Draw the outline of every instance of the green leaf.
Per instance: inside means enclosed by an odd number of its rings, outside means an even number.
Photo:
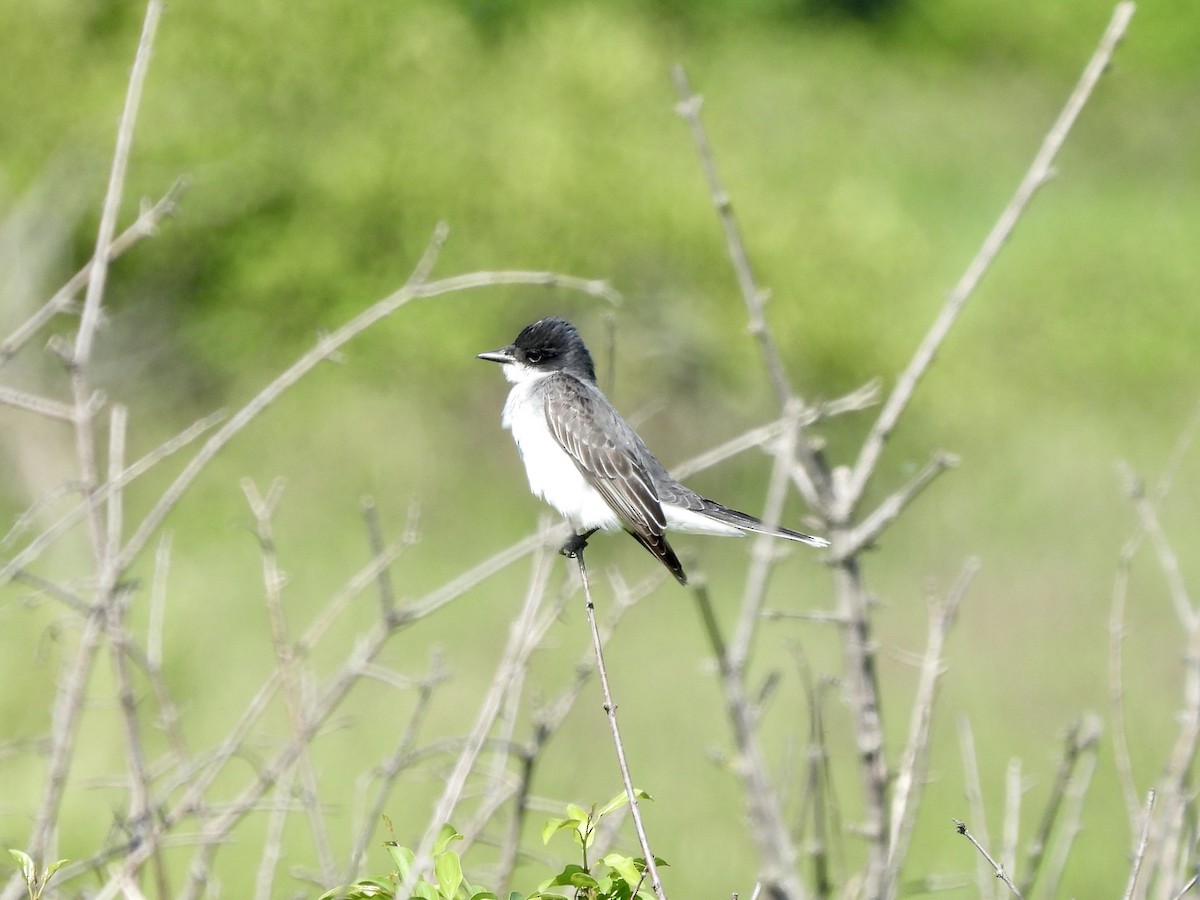
[[[386,841],[385,845],[396,869],[400,881],[406,880],[411,869],[415,858],[413,852],[407,848],[401,846],[394,841]]]
[[[69,859],[64,858],[56,861],[49,866],[44,874],[44,881],[48,883],[52,876],[61,868],[69,862]]]
[[[444,851],[454,840],[462,840],[463,836],[450,824],[443,825],[435,842],[433,850],[435,854]]]
[[[602,863],[614,871],[630,885],[636,885],[640,879],[640,871],[633,858],[622,854],[610,853],[601,859]]]
[[[469,900],[498,900],[495,894],[489,891],[481,890],[470,895]]]
[[[589,818],[588,812],[581,807],[575,804],[568,804],[566,808],[567,813],[570,818],[576,819],[582,822],[586,822]]]
[[[319,900],[372,900],[372,898],[385,898],[389,900],[395,896],[390,883],[381,879],[366,878],[333,889],[320,896]]]
[[[542,830],[542,835],[543,843],[547,844],[550,838],[556,833],[561,830],[568,829],[577,829],[579,824],[578,820],[566,818],[548,819]]]
[[[457,853],[453,851],[444,850],[434,856],[434,869],[440,892],[446,900],[453,900],[463,879],[461,861]]]
[[[548,886],[553,885],[563,886],[576,884],[574,879],[578,874],[582,873],[586,874],[586,870],[576,864],[568,864],[558,875],[544,884]]]
[[[36,878],[36,868],[31,857],[23,851],[15,849],[10,849],[9,852],[17,861],[20,867],[22,877],[28,885]]]
[[[599,882],[589,873],[585,871],[581,871],[574,874],[570,880],[570,884],[577,888],[590,888],[594,889],[599,888]]]

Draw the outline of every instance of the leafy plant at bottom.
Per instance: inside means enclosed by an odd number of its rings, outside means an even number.
[[[628,796],[622,792],[600,808],[586,810],[574,804],[568,804],[565,817],[550,819],[542,829],[543,842],[547,843],[557,832],[569,830],[582,851],[582,864],[568,864],[556,875],[542,882],[536,891],[527,895],[512,891],[505,900],[630,900],[650,895],[643,888],[645,876],[645,859],[612,852],[595,861],[588,861],[600,820],[628,803]],[[365,878],[327,891],[318,900],[483,900],[498,900],[496,893],[470,884],[463,877],[461,857],[450,845],[463,837],[450,824],[443,826],[435,843],[433,855],[434,881],[429,883],[422,875],[413,886],[408,898],[399,898],[396,892],[412,870],[415,854],[392,839],[385,843],[395,870],[386,877]],[[637,790],[638,799],[652,799],[646,792]],[[665,866],[666,862],[655,856],[655,864]],[[556,889],[568,889],[570,896],[560,892]],[[384,818],[390,833],[392,824]]]

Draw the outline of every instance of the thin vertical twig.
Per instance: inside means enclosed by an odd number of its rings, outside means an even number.
[[[632,780],[617,719],[616,706],[613,700],[604,661],[602,640],[596,621],[595,610],[582,548],[574,552],[577,563],[585,598],[585,605],[596,661],[596,669],[602,689],[605,709],[613,739],[618,763],[629,804],[631,816],[645,860],[646,872],[656,897],[660,900],[666,900],[667,895],[660,879],[657,866],[642,819],[637,791]]]
[[[1002,826],[1001,846],[999,856],[1004,872],[1011,874],[1015,872],[1017,846],[1019,841],[1020,819],[1020,812],[1023,798],[1022,765],[1020,758],[1015,757],[1010,760],[1006,770],[1005,785],[1005,810]]]
[[[1046,868],[1046,876],[1042,879],[1044,885],[1043,896],[1054,897],[1059,895],[1059,887],[1076,838],[1081,831],[1082,813],[1085,798],[1097,765],[1097,755],[1094,744],[1092,751],[1083,756],[1068,787],[1064,804],[1063,824]]]
[[[958,578],[944,601],[930,596],[926,648],[923,658],[916,695],[913,702],[910,721],[909,736],[900,760],[893,792],[888,853],[889,876],[886,880],[889,893],[894,897],[898,889],[898,878],[909,847],[926,775],[931,728],[938,684],[943,673],[943,650],[947,636],[968,588],[982,564],[976,556],[966,561]]]
[[[990,844],[975,744],[970,720],[964,716],[958,720],[958,737],[964,774],[963,779],[965,793],[972,820],[974,822],[984,844]],[[993,895],[992,884],[982,866],[977,866],[977,884],[980,897],[985,898]]]
[[[124,184],[142,92],[148,68],[155,35],[162,10],[162,0],[150,0],[147,6],[143,27],[129,81],[124,108],[121,116],[107,190],[102,209],[80,323],[74,346],[73,362],[76,367],[86,366],[90,359],[92,345],[99,321],[107,274],[109,255],[124,189]]]

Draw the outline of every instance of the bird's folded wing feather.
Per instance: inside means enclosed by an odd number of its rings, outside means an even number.
[[[545,388],[546,419],[551,433],[588,481],[602,496],[634,534],[655,543],[662,535],[666,526],[666,519],[647,468],[636,456],[637,438],[629,425],[615,413],[594,387],[567,376],[551,376]]]

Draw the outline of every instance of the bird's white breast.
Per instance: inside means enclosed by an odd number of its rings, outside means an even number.
[[[598,528],[612,530],[620,525],[616,515],[600,495],[588,482],[551,433],[546,422],[544,402],[539,387],[541,378],[518,380],[510,393],[503,410],[502,425],[511,430],[526,469],[531,491],[554,507],[576,527],[582,529]]]

